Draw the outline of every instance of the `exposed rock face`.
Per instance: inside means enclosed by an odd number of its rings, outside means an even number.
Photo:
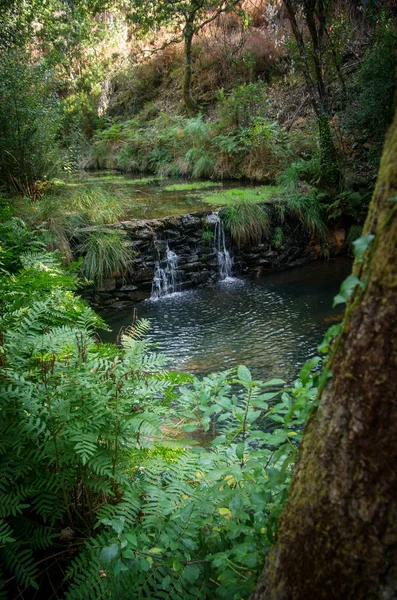
[[[119,308],[150,297],[155,264],[165,256],[167,245],[178,257],[178,279],[183,290],[214,282],[219,279],[217,254],[213,242],[214,230],[219,217],[214,213],[207,211],[160,219],[124,221],[111,226],[116,229],[123,229],[126,233],[127,243],[131,248],[132,260],[128,274],[114,273],[113,277],[104,281],[100,288],[89,290],[86,294],[94,306],[112,306]],[[233,275],[246,274],[257,275],[269,269],[300,265],[313,259],[321,257],[323,249],[320,244],[303,233],[296,223],[286,221],[283,226],[283,240],[276,243],[274,233],[277,223],[275,217],[271,235],[256,246],[236,248],[226,236],[226,244],[234,259]],[[331,234],[325,253],[328,257],[340,254],[344,247],[340,242],[342,235],[339,231],[338,235]]]

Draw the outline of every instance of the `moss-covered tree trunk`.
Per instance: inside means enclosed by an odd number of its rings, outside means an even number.
[[[397,598],[397,201],[397,113],[387,138],[376,187],[365,227],[364,235],[372,233],[376,235],[362,262],[354,264],[354,272],[366,285],[364,290],[357,291],[347,312],[346,323],[331,358],[333,375],[322,393],[318,409],[307,425],[289,499],[280,520],[278,538],[268,558],[253,600],[389,600]]]

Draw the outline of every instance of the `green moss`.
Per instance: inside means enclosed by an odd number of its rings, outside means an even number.
[[[212,205],[223,206],[231,206],[242,203],[249,203],[272,202],[279,194],[282,190],[277,186],[260,186],[262,187],[248,188],[234,188],[219,192],[209,194],[204,197],[205,202]]]
[[[160,177],[143,177],[134,179],[130,179],[125,176],[120,174],[121,175],[112,175],[92,176],[88,176],[84,181],[85,184],[96,184],[101,183],[105,184],[130,185],[136,186],[137,185],[144,185],[154,183],[158,183],[164,179]]]
[[[183,191],[198,190],[215,187],[222,187],[223,184],[220,182],[202,181],[204,182],[198,182],[184,183],[174,184],[164,187],[164,191],[168,192],[175,191]]]

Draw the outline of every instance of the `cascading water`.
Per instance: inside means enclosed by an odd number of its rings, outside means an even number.
[[[226,247],[224,224],[222,220],[218,217],[215,223],[214,242],[214,250],[217,254],[218,268],[220,279],[224,280],[231,277],[232,275],[233,260],[229,252]]]
[[[156,261],[152,286],[151,299],[157,299],[168,295],[178,291],[179,287],[177,270],[178,256],[172,251],[171,251],[167,245],[165,259]]]

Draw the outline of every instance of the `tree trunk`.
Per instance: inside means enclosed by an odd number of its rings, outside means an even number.
[[[188,17],[186,23],[184,30],[184,49],[185,65],[183,85],[183,99],[189,116],[194,116],[197,111],[197,105],[192,95],[191,89],[192,77],[192,42],[194,34],[194,29],[193,25],[194,21],[194,15]]]
[[[353,272],[366,284],[364,290],[357,291],[347,308],[343,330],[335,345],[329,362],[334,375],[322,392],[318,409],[307,424],[289,499],[280,519],[278,539],[268,558],[253,600],[391,600],[397,598],[397,204],[397,112],[385,145],[376,187],[365,226],[364,235],[372,233],[376,235],[361,264],[356,260]]]
[[[323,37],[327,27],[324,3],[320,0],[308,0],[303,3],[303,11],[310,36],[312,49],[310,55],[298,23],[298,8],[295,0],[284,0],[293,34],[295,38],[301,59],[302,72],[306,83],[312,106],[318,118],[321,172],[320,186],[333,192],[338,191],[341,176],[337,150],[330,125],[330,112],[328,86],[324,74],[323,47]],[[315,69],[312,75],[311,65]]]

